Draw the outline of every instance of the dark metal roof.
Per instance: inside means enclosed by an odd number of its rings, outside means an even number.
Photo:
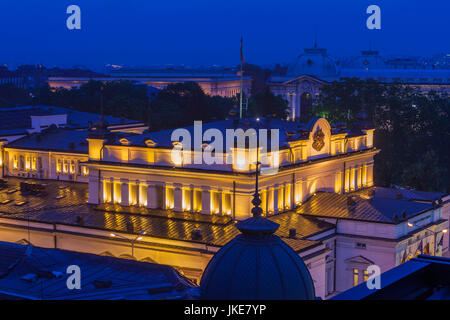
[[[406,189],[393,188],[379,187],[371,187],[373,188],[364,189],[354,193],[364,195],[369,195],[372,191],[375,192],[376,197],[382,198],[393,199],[397,199],[400,197],[406,200],[431,201],[435,201],[440,199],[446,196],[448,194],[436,192],[430,192],[414,190]]]
[[[427,203],[385,198],[374,196],[372,200],[368,197],[364,198],[357,193],[351,194],[339,194],[333,193],[319,192],[309,198],[303,205],[298,208],[297,212],[304,215],[323,217],[358,220],[365,221],[387,223],[399,223],[403,218],[403,211],[407,218],[429,210],[433,208],[431,204]],[[353,200],[349,204],[349,196]],[[398,220],[395,219],[394,215],[398,216]]]
[[[19,297],[31,299],[135,299],[152,299],[181,298],[195,287],[189,281],[183,277],[170,266],[97,255],[54,249],[50,249],[27,246],[12,243],[0,242],[0,291],[6,296]],[[71,273],[66,272],[69,265],[77,265],[81,271],[81,288],[76,290],[69,290],[65,282]]]
[[[12,142],[7,145],[8,148],[23,148],[23,149],[60,151],[78,153],[88,153],[89,148],[87,140],[90,131],[86,129],[73,129],[51,128],[39,133],[31,134]]]

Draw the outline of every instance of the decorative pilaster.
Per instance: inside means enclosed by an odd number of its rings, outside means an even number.
[[[174,211],[178,212],[182,212],[183,210],[183,192],[182,188],[180,184],[175,184],[174,187]]]
[[[129,180],[127,179],[122,179],[120,180],[121,184],[121,205],[124,206],[129,206]]]
[[[206,186],[202,187],[202,206],[201,213],[204,214],[211,214],[211,195],[209,187],[204,187]]]

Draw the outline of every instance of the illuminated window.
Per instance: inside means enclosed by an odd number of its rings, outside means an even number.
[[[87,167],[85,166],[82,167],[82,172],[84,176],[87,176],[89,172]]]
[[[63,165],[63,172],[66,173],[67,173],[69,169],[69,165],[67,160],[64,160]]]
[[[31,163],[31,158],[30,156],[26,156],[25,161],[25,169],[28,170],[30,169]]]
[[[359,270],[355,268],[353,270],[353,286],[357,286],[359,282]]]
[[[13,162],[13,168],[16,169],[18,168],[18,162],[17,155],[14,155]]]
[[[171,209],[175,208],[174,207],[174,188],[172,187],[166,187],[166,208]]]
[[[62,162],[62,160],[60,159],[58,159],[56,165],[56,172],[59,173],[61,172]]]
[[[368,271],[366,270],[364,270],[363,275],[363,279],[365,283],[368,279]]]
[[[36,170],[36,157],[32,157],[31,160],[31,168],[32,170]]]
[[[71,174],[75,173],[75,162],[76,161],[72,160],[70,162],[70,172]]]

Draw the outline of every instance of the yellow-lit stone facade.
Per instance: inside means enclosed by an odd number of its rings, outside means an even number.
[[[157,141],[151,141],[142,145],[133,145],[128,139],[121,139],[119,143],[108,144],[105,139],[89,138],[89,160],[86,164],[89,169],[89,202],[93,204],[106,203],[113,203],[125,206],[140,206],[152,209],[169,209],[178,212],[199,212],[205,214],[229,215],[239,220],[249,217],[251,210],[251,199],[254,192],[255,170],[254,159],[257,151],[250,149],[241,151],[247,156],[236,156],[236,149],[231,148],[233,163],[213,164],[196,164],[185,159],[196,157],[194,150],[182,150],[182,157],[175,159],[171,157],[171,149],[159,145]],[[373,129],[362,130],[357,134],[350,134],[346,131],[333,131],[326,119],[318,118],[313,124],[308,133],[300,139],[290,139],[276,151],[267,154],[271,165],[279,165],[278,171],[273,174],[260,176],[259,186],[262,202],[261,206],[265,215],[271,215],[293,209],[315,193],[321,191],[341,193],[349,192],[373,185],[373,157],[379,151],[373,147]],[[321,146],[315,146],[317,136],[320,136]],[[225,153],[219,156],[226,158],[230,155]]]

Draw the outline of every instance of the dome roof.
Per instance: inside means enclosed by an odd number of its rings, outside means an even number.
[[[382,69],[386,67],[386,66],[382,57],[380,56],[378,51],[374,50],[363,50],[362,52],[361,50],[361,55],[354,59],[351,63],[350,68],[362,69],[366,70],[371,69]]]
[[[279,225],[265,218],[255,216],[237,224],[238,229],[242,232],[218,251],[210,261],[202,277],[200,287],[202,299],[237,300],[249,299],[266,300],[272,299],[305,300],[315,299],[315,294],[313,282],[307,267],[297,253],[280,238],[272,233],[278,229]]]
[[[299,55],[295,60],[288,68],[287,72],[287,76],[294,77],[305,75],[310,75],[318,77],[335,77],[338,72],[336,62],[327,54],[327,50],[323,48],[305,48],[304,53]]]

